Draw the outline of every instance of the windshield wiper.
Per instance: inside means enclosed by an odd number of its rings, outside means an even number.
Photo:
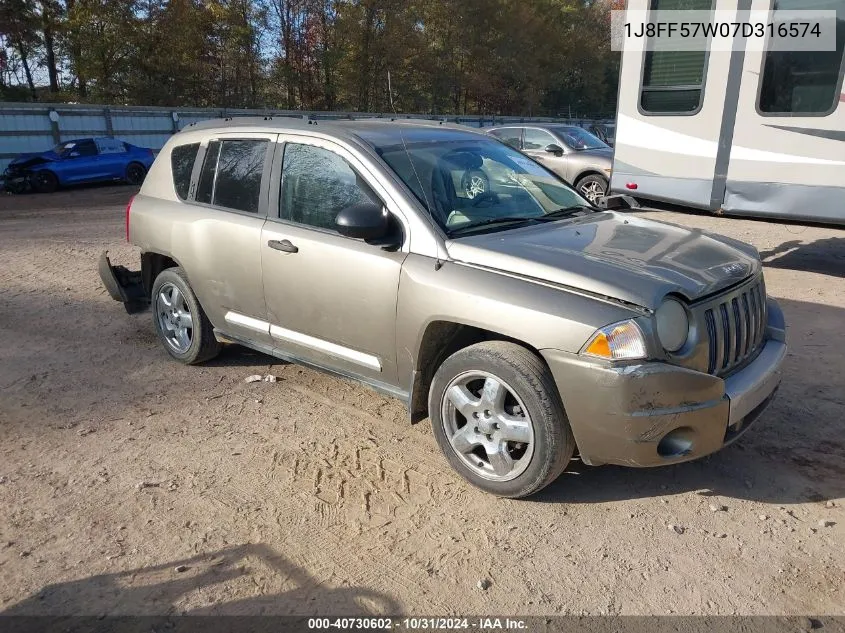
[[[450,235],[459,233],[469,229],[493,225],[501,223],[520,222],[542,222],[549,221],[569,215],[581,210],[592,211],[596,211],[596,208],[585,205],[575,205],[564,207],[540,216],[508,216],[497,218],[493,218],[469,224],[455,228],[450,231]]]
[[[450,235],[456,234],[466,230],[485,226],[489,226],[501,223],[520,222],[534,222],[542,219],[542,216],[538,217],[514,216],[504,216],[506,217],[492,218],[478,222],[471,223],[466,225],[454,228],[450,230]]]
[[[585,205],[573,205],[561,208],[541,216],[541,218],[557,218],[572,214],[578,211],[586,210],[587,211],[596,211],[597,208]]]

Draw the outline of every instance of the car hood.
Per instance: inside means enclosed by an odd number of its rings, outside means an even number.
[[[691,302],[737,283],[762,269],[755,247],[731,239],[697,230],[612,212],[597,212],[584,216],[508,230],[464,237],[447,243],[448,253],[453,260],[610,297],[654,310],[666,294],[675,293]]]
[[[25,153],[17,155],[8,165],[22,166],[30,162],[55,161],[60,159],[51,149],[47,151],[32,153]]]

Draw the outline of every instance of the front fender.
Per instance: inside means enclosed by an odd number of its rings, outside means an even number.
[[[554,286],[455,262],[446,262],[437,269],[433,258],[412,254],[405,260],[400,279],[397,313],[397,366],[399,375],[411,380],[412,372],[419,370],[418,361],[426,330],[434,322],[455,323],[479,328],[521,342],[534,349],[551,348],[577,352],[598,327],[638,315],[634,311],[614,302]]]

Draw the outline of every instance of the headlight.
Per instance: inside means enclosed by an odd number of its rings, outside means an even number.
[[[625,360],[642,359],[647,357],[645,341],[640,328],[632,321],[623,321],[600,329],[596,332],[582,349],[582,354],[613,360]]]
[[[658,338],[665,349],[671,352],[675,352],[681,349],[687,340],[689,332],[689,321],[686,310],[681,303],[673,299],[666,299],[655,312],[655,319]]]

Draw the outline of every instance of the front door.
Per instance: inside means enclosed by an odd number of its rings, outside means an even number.
[[[93,139],[83,139],[64,151],[61,168],[65,175],[64,182],[69,184],[99,180],[106,177],[103,167],[99,162],[98,149]]]
[[[279,138],[285,141],[282,161],[274,163],[274,170],[281,169],[281,182],[277,189],[278,217],[274,219],[272,208],[262,233],[261,243],[263,280],[270,332],[279,353],[388,386],[397,382],[395,338],[396,306],[401,267],[406,254],[402,249],[386,250],[377,245],[341,236],[335,229],[335,218],[341,209],[367,201],[384,205],[385,201],[374,193],[373,179],[367,167],[359,157],[327,140],[308,137],[290,136]],[[397,231],[401,233],[401,222],[394,216]]]
[[[535,128],[524,128],[523,151],[570,184],[572,184],[567,169],[568,164],[566,152],[559,140],[546,130]],[[545,150],[550,145],[556,145],[564,151],[554,153]]]

